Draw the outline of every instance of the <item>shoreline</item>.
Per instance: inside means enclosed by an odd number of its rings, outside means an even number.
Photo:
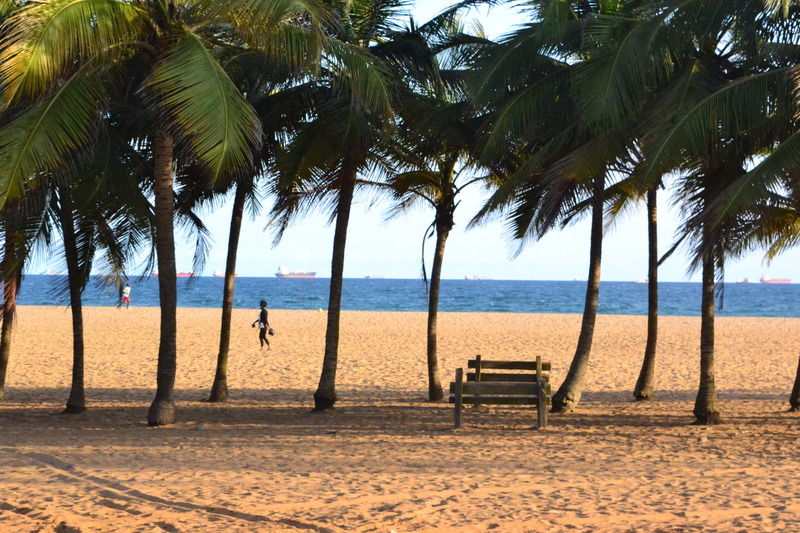
[[[505,311],[443,311],[439,310],[438,315],[480,315],[485,314],[490,315],[509,316],[580,317],[582,313],[561,313],[555,312],[547,313]],[[800,321],[800,316],[765,316],[743,315],[721,315],[717,314],[715,320],[747,319],[762,320],[795,320]],[[427,311],[423,310],[414,311],[400,310],[360,310],[342,309],[342,313],[368,313],[413,315],[418,314],[427,315]],[[69,304],[54,304],[50,305],[30,304],[17,305],[17,309],[33,309],[40,308],[44,309],[61,308],[69,312]],[[308,309],[290,309],[269,307],[268,312],[288,312],[293,313],[298,312],[327,313],[326,308]],[[648,314],[624,314],[598,313],[597,317],[640,318],[646,318]],[[211,307],[185,307],[177,306],[178,311],[221,311],[221,306]],[[700,319],[700,313],[696,315],[681,315],[659,314],[659,318],[677,318]],[[82,305],[82,309],[101,309],[126,311],[113,306]],[[131,309],[156,310],[161,308],[158,306],[143,306],[131,305]],[[243,307],[233,307],[234,311],[244,312],[249,311],[258,312],[258,307],[249,308]]]

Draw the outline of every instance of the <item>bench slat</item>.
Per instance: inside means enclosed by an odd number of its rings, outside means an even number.
[[[505,397],[493,396],[462,396],[462,404],[473,404],[510,405],[538,405],[538,396],[509,396]],[[455,403],[455,399],[454,396],[449,396],[449,403]],[[550,397],[546,399],[546,405],[551,405]]]
[[[536,395],[539,391],[536,383],[495,382],[482,382],[471,382],[463,383],[462,390],[465,395],[473,394],[478,395],[512,395],[516,394],[529,395]],[[454,394],[457,388],[457,384],[451,381],[449,391]],[[546,389],[548,396],[551,390],[550,384],[547,384]]]
[[[534,383],[538,380],[536,374],[513,374],[481,372],[481,382],[499,381],[504,382],[511,382]],[[467,382],[474,382],[476,374],[472,372],[466,374]],[[549,374],[543,374],[543,381],[549,381]]]
[[[536,361],[517,361],[481,360],[480,368],[483,369],[521,370],[536,370]],[[542,362],[542,370],[547,371],[551,370],[551,364],[548,362]],[[477,368],[477,360],[468,360],[468,368]]]

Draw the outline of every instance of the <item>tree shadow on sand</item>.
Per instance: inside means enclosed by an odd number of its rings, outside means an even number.
[[[214,404],[201,401],[207,392],[195,388],[176,391],[179,404],[178,424],[155,429],[146,427],[145,415],[153,390],[140,388],[88,389],[89,411],[79,415],[58,415],[67,388],[17,388],[9,391],[8,401],[0,405],[0,427],[9,431],[0,432],[0,444],[17,445],[42,441],[45,433],[79,435],[82,444],[156,445],[173,436],[215,439],[217,445],[225,446],[226,440],[237,441],[268,436],[307,437],[352,434],[367,436],[454,435],[478,431],[500,434],[530,432],[536,421],[535,408],[486,406],[464,410],[465,429],[452,431],[453,411],[448,403],[429,403],[410,391],[370,388],[341,389],[341,399],[335,410],[312,414],[313,401],[307,389],[236,389],[230,402]],[[670,428],[687,426],[693,419],[691,413],[692,391],[672,391],[650,402],[632,402],[627,399],[629,392],[588,392],[576,412],[548,416],[551,432],[577,432],[602,428]],[[780,412],[786,395],[741,389],[728,391],[721,395],[726,406],[726,422],[738,424],[758,424]],[[138,437],[132,443],[129,430],[137,430]]]

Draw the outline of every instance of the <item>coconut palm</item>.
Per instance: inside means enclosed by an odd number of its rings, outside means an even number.
[[[228,246],[226,257],[226,263],[224,276],[219,349],[214,379],[208,401],[213,402],[222,402],[228,399],[228,387],[227,374],[230,345],[230,334],[234,292],[236,272],[236,262],[239,239],[248,192],[248,184],[240,182],[236,184],[229,229]]]
[[[598,306],[606,189],[625,178],[626,163],[635,147],[634,133],[638,119],[633,112],[609,121],[597,108],[611,104],[599,99],[594,86],[602,85],[601,75],[608,70],[607,40],[614,36],[591,35],[587,29],[595,18],[606,16],[618,6],[595,6],[581,2],[531,2],[527,4],[532,21],[503,40],[495,53],[489,54],[474,84],[477,101],[493,107],[484,156],[490,160],[505,158],[509,177],[501,183],[478,217],[499,211],[507,216],[513,236],[523,242],[540,237],[550,230],[571,223],[584,213],[591,212],[590,262],[581,328],[575,353],[566,378],[553,397],[553,412],[572,410],[579,402],[588,365]],[[517,157],[508,158],[510,151]]]
[[[465,79],[471,65],[480,52],[492,44],[482,35],[469,35],[451,12],[446,12],[419,27],[412,26],[392,37],[396,48],[401,42],[419,49],[413,69],[401,68],[404,82],[396,89],[399,95],[396,103],[399,125],[394,142],[387,144],[386,153],[392,163],[392,169],[384,186],[391,192],[396,203],[391,212],[392,217],[420,204],[434,209],[435,217],[423,236],[422,257],[422,272],[428,291],[427,348],[428,398],[431,402],[441,400],[443,395],[438,369],[437,338],[438,306],[445,249],[448,237],[454,225],[454,213],[459,201],[459,195],[466,187],[491,177],[469,175],[484,170],[478,162],[478,134],[482,119],[476,114],[467,98]],[[425,260],[425,243],[432,235],[436,236],[429,285]]]
[[[743,214],[732,210],[724,217],[710,215],[718,201],[746,173],[745,169],[756,155],[769,152],[777,141],[787,136],[787,117],[792,117],[789,79],[784,65],[779,65],[781,53],[792,48],[785,38],[793,25],[766,16],[762,5],[746,1],[720,4],[698,1],[679,3],[665,2],[644,17],[642,25],[651,36],[639,49],[649,51],[643,57],[664,59],[647,65],[632,58],[626,73],[645,85],[661,84],[667,88],[650,131],[643,138],[643,154],[646,169],[641,174],[642,186],[652,185],[666,172],[679,171],[676,189],[685,218],[680,233],[693,243],[693,267],[702,271],[700,384],[694,410],[698,424],[712,424],[720,421],[714,371],[714,310],[716,279],[723,271],[725,259],[740,252],[749,225]]]
[[[713,216],[729,220],[734,213],[746,220],[747,226],[743,234],[740,254],[752,248],[766,247],[767,251],[765,259],[771,260],[787,250],[800,244],[800,193],[796,176],[800,168],[800,153],[790,146],[797,135],[795,131],[778,148],[758,165],[734,183],[720,198]],[[789,398],[790,411],[800,411],[800,363]],[[795,151],[795,155],[790,155],[788,151]]]
[[[14,242],[14,231],[7,231],[13,226],[9,223],[14,210],[3,208],[3,233],[4,237],[3,250],[3,260],[0,266],[3,280],[4,294],[2,317],[4,323],[0,327],[0,401],[4,399],[6,375],[11,352],[12,331],[14,326],[16,305],[16,295],[21,279],[21,273],[16,256]],[[20,7],[16,1],[5,1],[0,3],[0,40],[5,40],[7,36],[5,21]],[[11,121],[10,112],[0,113],[0,126],[4,126]]]
[[[324,355],[319,383],[314,395],[315,411],[331,409],[337,400],[335,388],[339,341],[342,287],[348,224],[358,176],[368,174],[382,164],[383,158],[376,148],[387,139],[393,125],[391,104],[392,82],[392,67],[402,60],[406,49],[392,46],[391,33],[397,30],[396,23],[410,2],[406,0],[354,0],[346,3],[330,2],[343,24],[333,30],[339,40],[350,45],[355,53],[371,63],[368,77],[352,70],[340,60],[324,63],[319,77],[294,91],[295,98],[304,102],[306,113],[304,120],[293,128],[291,141],[277,163],[283,178],[278,185],[279,198],[274,209],[275,216],[281,220],[278,235],[295,215],[312,206],[330,206],[335,224]],[[345,54],[341,59],[350,60]]]
[[[5,398],[5,385],[16,318],[16,301],[21,286],[24,267],[28,263],[37,244],[46,248],[49,243],[51,234],[49,225],[43,214],[43,205],[46,204],[49,191],[42,188],[30,190],[24,195],[6,203],[2,210],[1,224],[3,235],[3,250],[0,268],[3,278],[3,294],[2,325],[0,325],[0,402]]]
[[[256,176],[240,176],[233,180],[225,180],[212,187],[196,175],[199,169],[192,167],[178,170],[177,181],[183,185],[177,199],[178,213],[189,218],[193,222],[201,223],[193,212],[201,208],[213,208],[221,199],[228,198],[232,189],[234,190],[227,248],[225,273],[223,283],[223,288],[219,345],[215,374],[208,401],[213,402],[225,402],[228,398],[228,364],[230,348],[230,334],[236,273],[236,263],[240,234],[243,221],[245,208],[249,202],[252,212],[257,213],[260,207],[256,197]],[[204,251],[198,251],[194,257],[204,259]],[[195,265],[194,272],[201,271],[202,265]]]
[[[4,244],[0,269],[4,278],[3,283],[3,322],[0,337],[0,401],[4,397],[7,367],[11,351],[12,337],[16,321],[16,302],[22,283],[24,269],[41,254],[48,252],[54,238],[55,226],[53,207],[55,186],[50,180],[41,180],[31,186],[26,186],[24,194],[5,203],[0,220]]]
[[[389,178],[388,185],[398,203],[394,209],[398,214],[422,203],[434,210],[435,216],[423,239],[423,277],[427,280],[425,265],[424,241],[435,234],[435,245],[428,289],[427,350],[428,397],[431,402],[441,400],[443,396],[438,370],[437,343],[437,319],[442,267],[447,239],[454,225],[454,215],[461,191],[473,184],[490,179],[485,175],[474,176],[469,173],[480,169],[476,162],[476,137],[480,119],[470,114],[470,107],[464,102],[448,102],[433,96],[416,96],[414,102],[400,108],[401,117],[406,111],[413,116],[404,116],[397,147],[391,153],[398,172]]]
[[[259,193],[259,183],[271,175],[276,179],[273,172],[275,153],[282,135],[288,125],[297,123],[299,118],[291,114],[296,107],[292,109],[293,93],[297,84],[307,80],[307,74],[297,70],[297,65],[277,63],[265,53],[245,49],[233,52],[226,64],[234,81],[257,112],[262,125],[263,139],[262,148],[250,174],[237,177],[234,183],[222,183],[220,190],[209,189],[189,175],[187,185],[195,184],[194,188],[186,187],[187,198],[178,203],[188,202],[190,206],[227,194],[231,187],[235,188],[232,204],[223,288],[219,349],[215,374],[209,397],[210,402],[225,402],[228,397],[228,364],[230,348],[231,321],[236,273],[236,263],[240,233],[246,206],[254,217],[260,212]]]
[[[136,137],[152,155],[155,205],[155,237],[158,266],[161,319],[156,395],[148,414],[149,425],[169,424],[176,419],[173,397],[176,359],[176,275],[173,232],[174,187],[173,166],[179,157],[197,162],[212,181],[250,168],[261,141],[259,118],[214,55],[229,42],[244,43],[300,63],[316,57],[314,49],[323,38],[315,28],[329,14],[314,0],[279,1],[155,0],[120,2],[109,0],[58,0],[27,4],[7,21],[9,36],[0,55],[0,77],[5,108],[30,107],[0,133],[0,166],[3,176],[0,201],[22,194],[26,183],[42,172],[56,171],[71,151],[89,145],[96,124],[107,116],[104,110],[111,95],[142,94],[148,118]]]
[[[655,383],[655,362],[657,347],[658,325],[658,267],[659,263],[658,250],[657,195],[658,187],[651,187],[647,192],[646,202],[647,208],[648,252],[648,310],[646,343],[642,366],[632,394],[636,400],[646,400],[653,398]]]
[[[67,272],[67,281],[72,320],[73,342],[73,358],[71,388],[64,413],[71,414],[85,411],[83,319],[82,312],[82,294],[88,283],[93,268],[96,264],[102,273],[104,282],[120,286],[126,276],[126,264],[149,242],[152,231],[152,208],[141,186],[143,178],[149,178],[149,161],[140,158],[138,153],[125,141],[126,137],[111,128],[96,145],[93,160],[76,163],[75,171],[53,179],[55,191],[49,208],[63,240],[62,253]],[[100,254],[101,264],[97,265],[96,254]]]

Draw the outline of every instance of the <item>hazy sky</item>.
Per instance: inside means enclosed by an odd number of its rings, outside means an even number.
[[[479,189],[465,192],[456,214],[456,225],[448,242],[443,270],[443,278],[462,278],[467,275],[480,275],[500,279],[534,279],[543,280],[586,279],[588,264],[589,222],[584,220],[561,232],[554,232],[538,242],[529,243],[522,252],[513,259],[519,245],[508,240],[502,221],[467,231],[466,224],[482,204],[484,196]],[[345,267],[345,277],[362,277],[366,275],[401,278],[412,278],[420,276],[420,250],[423,233],[432,220],[432,211],[421,209],[387,222],[385,218],[388,203],[373,204],[374,196],[356,198],[351,218]],[[272,276],[281,265],[290,270],[315,270],[320,277],[329,277],[333,230],[326,214],[316,213],[305,218],[289,229],[278,247],[272,247],[272,234],[265,229],[266,217],[247,221],[243,225],[237,271],[242,276]],[[634,280],[646,278],[646,212],[641,208],[620,220],[607,231],[604,246],[602,276],[604,280]],[[793,277],[800,281],[797,269],[800,251],[794,250],[783,255],[768,266],[762,262],[763,253],[755,253],[738,262],[729,262],[726,278],[731,282],[745,277],[756,279],[763,274],[773,277]],[[230,202],[216,211],[204,214],[204,220],[213,233],[214,245],[207,263],[206,274],[224,270]],[[495,8],[490,12],[483,11],[474,15],[482,24],[490,37],[501,35],[511,28],[515,20],[508,8]],[[662,194],[660,202],[660,249],[666,250],[679,223],[679,217],[666,194]],[[685,256],[676,254],[662,266],[660,276],[663,281],[687,281]],[[448,6],[449,0],[419,0],[414,15],[422,22]],[[191,270],[192,248],[182,244],[178,251],[178,271]]]

